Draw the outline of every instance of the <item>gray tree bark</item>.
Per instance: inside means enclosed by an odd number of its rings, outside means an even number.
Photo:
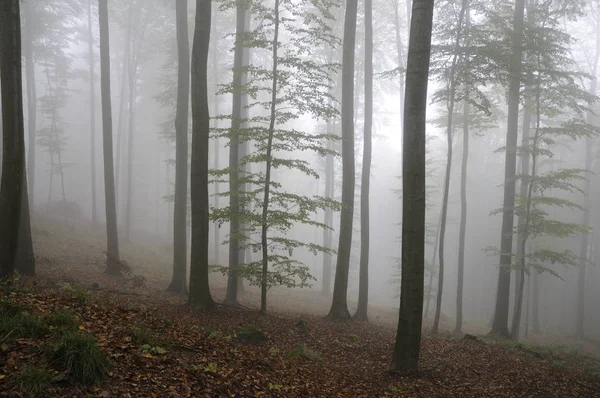
[[[391,372],[412,373],[418,371],[421,338],[423,305],[425,226],[426,190],[425,177],[425,157],[427,92],[431,46],[431,38],[434,0],[414,0],[408,54],[404,120],[403,174],[402,271],[401,293],[398,325],[394,351],[390,368]]]
[[[103,143],[104,165],[106,217],[107,239],[107,266],[106,273],[113,275],[121,275],[121,269],[119,253],[115,193],[115,186],[113,162],[112,119],[111,101],[110,92],[110,63],[109,40],[108,7],[107,0],[99,0],[100,53],[102,107],[103,129]]]

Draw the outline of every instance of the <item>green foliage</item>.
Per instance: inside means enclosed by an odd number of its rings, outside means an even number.
[[[267,226],[267,262],[269,267],[265,288],[280,285],[291,287],[310,286],[311,276],[307,266],[292,258],[297,250],[307,251],[315,255],[321,252],[333,254],[332,250],[317,244],[291,238],[289,234],[294,227],[302,225],[327,228],[324,224],[315,220],[315,213],[327,209],[340,210],[340,204],[334,200],[290,191],[293,186],[284,182],[302,175],[319,179],[319,173],[314,170],[310,162],[297,153],[311,152],[319,156],[336,155],[335,151],[322,146],[325,141],[338,139],[336,135],[311,133],[297,129],[302,116],[309,116],[316,120],[330,120],[339,114],[333,105],[335,101],[332,95],[333,75],[340,66],[324,60],[321,53],[323,49],[337,46],[339,42],[329,26],[333,18],[331,9],[337,3],[323,0],[294,0],[285,2],[278,14],[270,7],[260,2],[249,2],[250,11],[255,19],[261,21],[257,27],[240,38],[243,46],[252,49],[254,60],[265,56],[274,63],[268,68],[257,62],[233,73],[246,73],[247,82],[240,87],[232,83],[220,85],[219,94],[243,93],[249,95],[248,118],[236,120],[242,127],[214,129],[214,137],[227,139],[231,142],[248,143],[249,153],[241,159],[236,170],[229,168],[211,171],[215,183],[230,182],[225,178],[235,171],[239,175],[233,191],[221,193],[225,197],[237,195],[240,203],[240,212],[228,208],[212,209],[211,219],[219,225],[234,220],[238,220],[243,227],[228,238],[239,242],[241,250],[249,249],[256,253],[262,253],[262,227]],[[263,285],[262,260],[244,264],[234,270],[224,267],[214,267],[219,271],[236,273],[255,285]],[[221,10],[233,10],[237,3],[233,1],[222,1]],[[279,39],[274,43],[275,24],[278,24]],[[230,115],[219,115],[218,120],[232,119]],[[266,203],[265,192],[268,187],[269,197]],[[267,167],[271,177],[267,181]],[[278,55],[273,59],[275,49]]]
[[[208,373],[212,373],[216,374],[218,371],[218,366],[216,363],[210,362],[205,368],[204,366],[203,372]]]
[[[275,384],[269,383],[268,388],[271,391],[281,391],[283,387],[283,385],[279,384]]]
[[[44,319],[47,324],[52,327],[65,329],[77,327],[76,322],[75,314],[70,309],[64,308],[60,308],[47,314],[46,313]]]
[[[28,365],[25,365],[21,371],[14,375],[13,383],[21,392],[38,395],[42,394],[44,391],[50,384],[52,377],[52,372],[44,366],[40,368]]]
[[[52,362],[62,366],[68,372],[72,380],[76,383],[86,385],[98,384],[103,380],[108,372],[110,364],[108,360],[100,350],[94,337],[90,335],[85,335],[76,331],[65,331],[54,336],[52,344]]]
[[[141,349],[144,353],[148,353],[156,355],[163,355],[167,353],[167,350],[159,346],[152,346],[148,344],[144,344]]]
[[[28,312],[23,308],[13,303],[6,301],[0,301],[0,342],[7,340],[12,340],[20,338],[39,338],[43,337],[49,333],[48,327],[41,317]]]
[[[69,283],[65,282],[59,282],[57,285],[62,288],[63,291],[70,293],[71,297],[77,300],[82,304],[86,304],[89,297],[89,293],[84,289],[78,286],[74,286]]]
[[[585,353],[582,348],[556,344],[548,345],[532,345],[519,343],[515,345],[516,349],[526,352],[559,368],[573,370],[580,370],[589,375],[596,377],[600,377],[600,358]]]

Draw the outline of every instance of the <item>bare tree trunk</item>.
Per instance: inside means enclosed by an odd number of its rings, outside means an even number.
[[[404,53],[403,48],[400,29],[401,29],[400,23],[399,8],[400,7],[399,0],[395,0],[394,15],[395,34],[397,54],[397,61],[399,70],[400,94],[400,124],[399,126],[402,131],[403,125],[404,103],[405,77],[405,73],[400,69],[405,67]],[[407,0],[407,9],[410,9],[408,5],[411,0]],[[407,17],[410,19],[410,16]]]
[[[372,0],[364,0],[365,12],[365,53],[364,78],[365,102],[362,172],[361,179],[361,200],[360,204],[361,224],[360,228],[361,234],[360,273],[358,307],[353,319],[364,321],[368,321],[368,308],[369,276],[368,272],[369,264],[370,236],[369,205],[372,141],[373,103],[373,32],[372,9]]]
[[[9,277],[16,269],[28,275],[35,274],[35,261],[32,248],[25,162],[25,152],[22,81],[20,2],[16,0],[8,0],[0,3],[0,78],[3,134],[2,177],[0,184],[0,218],[3,222],[0,232],[0,280]]]
[[[423,297],[424,267],[426,188],[425,181],[425,158],[427,91],[431,45],[431,37],[434,0],[414,0],[408,54],[404,118],[405,122],[404,127],[403,167],[402,276],[400,306],[396,340],[390,368],[392,372],[412,373],[417,372],[420,352],[423,308]]]
[[[127,159],[127,186],[126,207],[125,212],[126,216],[125,225],[125,239],[130,240],[132,217],[131,202],[134,185],[133,178],[133,153],[134,141],[135,119],[136,98],[137,86],[137,58],[134,54],[132,58],[129,71],[129,109],[128,118],[129,124],[128,128]]]
[[[523,115],[523,124],[521,144],[523,154],[521,162],[521,173],[524,177],[529,174],[529,159],[530,137],[530,130],[532,118],[530,109],[527,108],[531,106],[531,101],[526,98],[526,104]],[[513,318],[511,328],[511,337],[518,341],[518,332],[520,321],[516,315],[521,313],[519,296],[523,294],[519,292],[519,286],[521,286],[521,279],[525,277],[525,269],[517,269],[517,274],[515,280],[516,287],[513,314]],[[517,222],[517,240],[518,244],[517,251],[517,258],[520,264],[526,255],[524,241],[526,234],[525,228],[526,222],[526,218],[520,215]],[[521,179],[520,184],[520,192],[519,194],[521,198],[526,198],[528,193],[528,184],[526,179]]]
[[[129,0],[127,25],[124,43],[123,60],[122,65],[120,90],[119,99],[119,111],[117,121],[116,154],[115,185],[115,190],[116,200],[119,204],[118,196],[120,187],[120,182],[121,148],[124,134],[123,134],[125,109],[125,105],[127,100],[125,96],[126,92],[128,72],[130,68],[129,64],[130,60],[131,40],[133,27],[134,5],[134,0]]]
[[[234,75],[233,80],[234,90],[232,104],[232,120],[231,127],[233,134],[230,142],[229,163],[230,171],[229,175],[231,220],[230,221],[229,264],[230,274],[229,272],[225,302],[232,304],[238,304],[238,277],[236,273],[239,265],[240,247],[239,237],[240,227],[240,200],[239,193],[241,188],[238,181],[239,177],[239,158],[240,154],[239,135],[239,131],[241,127],[242,111],[242,94],[240,88],[243,82],[243,73],[239,73],[243,66],[243,59],[244,51],[242,42],[246,31],[246,6],[242,2],[238,2],[236,8],[236,37],[234,55]]]
[[[524,25],[524,14],[525,0],[516,0],[514,15],[511,69],[508,96],[507,134],[506,143],[504,190],[502,227],[501,231],[500,262],[496,303],[491,333],[509,338],[508,323],[511,273],[510,268],[511,264],[514,217],[515,187],[516,153],[518,134],[518,121],[523,49],[522,45]]]
[[[352,241],[355,192],[355,181],[354,126],[353,122],[354,112],[353,98],[354,94],[354,71],[357,10],[357,0],[347,0],[346,5],[343,40],[342,85],[342,110],[341,114],[342,134],[342,162],[343,166],[342,187],[342,208],[340,218],[339,238],[332,304],[328,317],[332,319],[349,319],[350,315],[347,304],[347,296],[350,258]]]
[[[121,270],[119,254],[118,237],[116,213],[115,188],[113,161],[112,124],[112,117],[110,91],[110,63],[109,40],[108,7],[107,0],[99,0],[100,53],[101,67],[102,116],[103,118],[103,143],[104,165],[105,193],[106,216],[107,238],[107,266],[106,273],[113,275],[121,275]]]
[[[196,0],[196,9],[195,28],[192,51],[191,79],[192,83],[192,117],[193,121],[192,132],[191,177],[192,235],[189,298],[189,304],[211,309],[215,305],[210,293],[208,267],[209,237],[209,204],[208,189],[210,121],[208,98],[208,62],[211,22],[211,0]]]
[[[25,40],[23,48],[25,52],[24,56],[25,62],[27,99],[28,112],[27,110],[28,122],[27,128],[28,134],[28,145],[27,168],[29,185],[28,193],[30,206],[33,207],[34,201],[35,175],[35,152],[37,125],[37,99],[35,73],[35,66],[33,56],[33,41],[32,34],[34,22],[33,18],[32,1],[23,1],[23,16],[25,24],[24,35]]]
[[[88,0],[88,41],[90,84],[90,152],[91,185],[92,207],[92,223],[95,227],[97,223],[97,209],[96,176],[96,161],[95,157],[96,153],[95,144],[96,113],[95,76],[94,42],[92,16],[92,0]]]
[[[453,122],[457,82],[455,81],[456,69],[463,29],[463,23],[468,5],[468,0],[463,0],[459,16],[453,56],[449,79],[448,119],[447,120],[447,158],[441,221],[440,231],[439,252],[439,265],[440,269],[438,277],[438,287],[436,301],[436,308],[432,332],[434,335],[438,332],[443,291],[444,273],[444,250],[449,194],[453,147],[452,141],[453,137]]]
[[[188,26],[188,0],[177,0],[176,5],[176,20],[178,51],[178,76],[177,99],[177,108],[175,120],[176,140],[176,180],[174,210],[173,237],[173,269],[172,280],[168,288],[169,291],[183,294],[187,292],[186,284],[187,254],[187,200],[188,158],[188,120],[190,73],[190,64]]]
[[[218,40],[214,39],[213,59],[214,93],[216,93],[218,89],[219,61]],[[214,223],[214,258],[215,264],[220,265],[220,253],[219,253],[221,244],[220,239],[220,229],[218,225]],[[220,139],[215,137],[213,150],[214,156],[214,169],[217,170],[220,168]],[[220,186],[219,182],[214,182],[214,207],[219,208],[220,196],[219,198],[220,190]],[[219,103],[219,96],[215,95],[213,96],[214,117],[219,116],[220,112]],[[219,128],[219,123],[218,119],[213,119],[213,128]]]
[[[438,250],[440,233],[441,226],[441,222],[442,218],[440,213],[440,215],[437,227],[435,241],[432,253],[431,263],[432,269],[429,276],[428,286],[427,293],[427,299],[425,311],[424,316],[426,319],[428,316],[432,293],[433,279],[435,271],[436,265],[437,254]]]
[[[533,282],[532,280],[533,288],[532,311],[532,330],[534,334],[541,334],[541,329],[539,319],[539,299],[540,293],[539,289],[540,281],[540,276],[537,272],[533,272]]]

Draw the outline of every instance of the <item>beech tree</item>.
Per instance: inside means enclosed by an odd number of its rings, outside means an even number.
[[[342,89],[341,112],[342,142],[342,207],[340,219],[339,237],[332,303],[328,316],[332,319],[346,319],[350,318],[347,301],[348,282],[352,241],[355,193],[354,118],[354,73],[356,30],[357,10],[357,0],[347,0],[345,13],[342,58]]]
[[[106,273],[113,275],[121,275],[121,266],[120,262],[117,225],[113,160],[112,119],[112,115],[110,91],[110,64],[109,41],[108,8],[108,0],[99,0],[100,55],[102,107],[103,141],[105,197],[106,215],[107,245],[107,266]]]
[[[195,306],[211,309],[215,305],[210,292],[208,267],[209,235],[209,206],[208,187],[209,163],[208,159],[210,143],[209,137],[210,131],[210,120],[208,98],[208,61],[211,25],[211,0],[196,0],[196,14],[191,66],[192,98],[192,142],[191,165],[191,186],[192,228],[191,259],[189,294],[189,304]]]
[[[399,316],[395,345],[390,370],[394,372],[410,373],[418,371],[422,324],[424,280],[425,216],[426,199],[425,193],[425,142],[427,95],[431,46],[433,12],[434,0],[413,0],[406,79],[404,118],[403,174],[402,262],[402,274]]]
[[[173,270],[172,281],[167,290],[183,294],[186,292],[187,236],[187,202],[188,154],[188,118],[190,78],[188,25],[187,16],[187,0],[177,0],[175,5],[176,9],[176,20],[178,64],[177,95],[177,107],[175,119],[176,140],[176,175],[173,225]]]
[[[0,185],[0,219],[4,221],[0,231],[0,280],[11,276],[15,269],[28,275],[35,274],[35,261],[32,248],[25,162],[25,144],[24,133],[22,80],[20,4],[19,0],[3,1],[0,5],[0,78],[2,109],[2,152],[2,171]]]

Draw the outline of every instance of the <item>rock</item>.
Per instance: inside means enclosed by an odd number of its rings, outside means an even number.
[[[463,340],[479,341],[479,340],[475,335],[469,334],[465,334],[463,338]]]

